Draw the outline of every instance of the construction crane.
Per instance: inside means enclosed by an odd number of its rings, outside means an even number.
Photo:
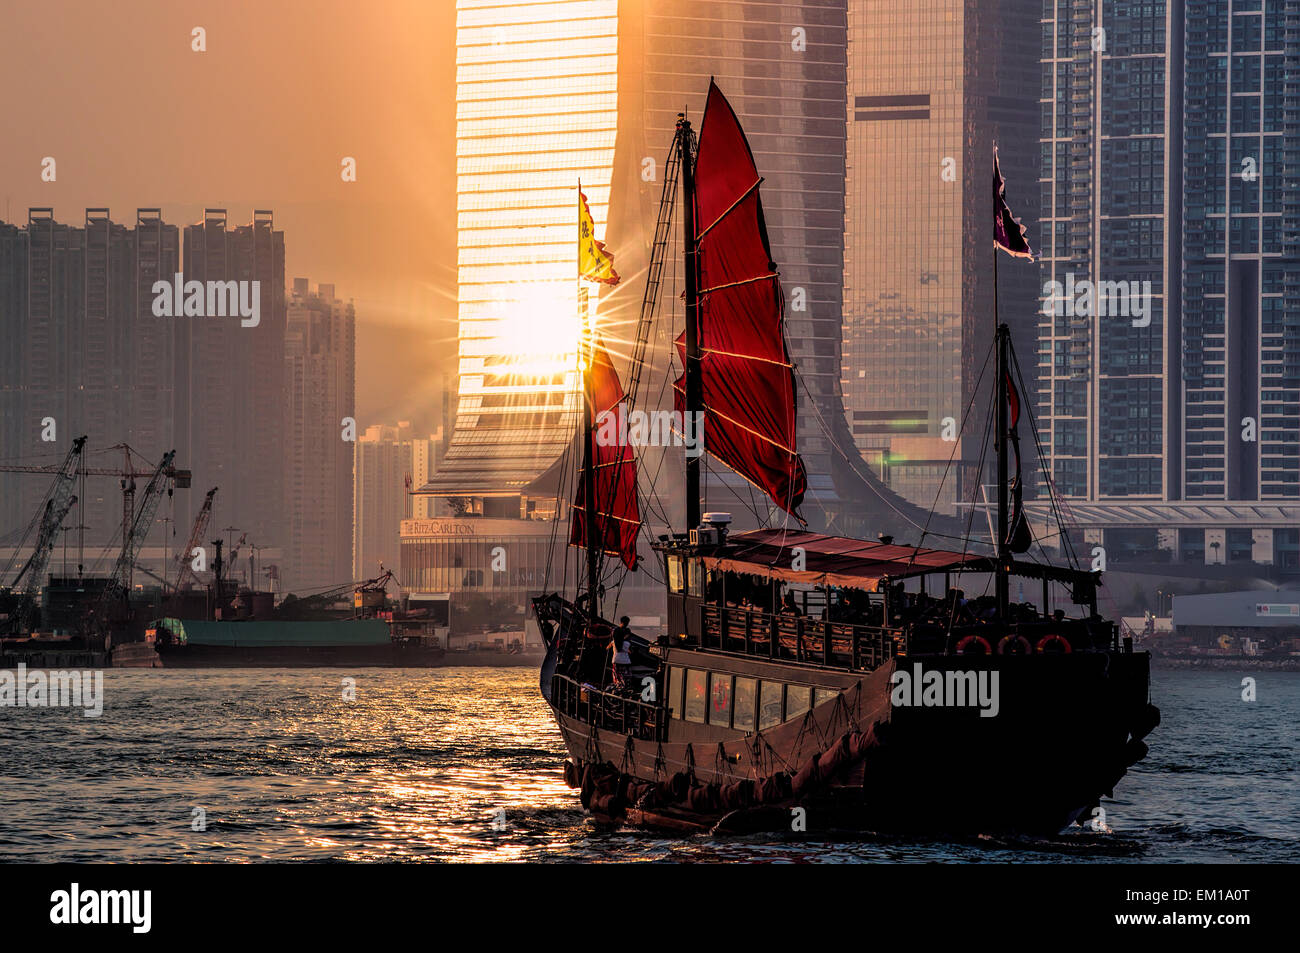
[[[11,614],[9,628],[15,633],[29,631],[36,602],[55,543],[56,537],[68,512],[78,500],[72,490],[86,439],[84,435],[76,439],[58,469],[40,516],[36,540],[32,554],[14,579],[12,588],[16,590],[21,584],[23,588],[16,610]]]
[[[100,595],[94,620],[101,629],[107,625],[107,614],[112,604],[120,598],[125,599],[130,592],[133,567],[149,530],[152,525],[159,504],[170,479],[169,472],[174,472],[173,463],[175,454],[173,450],[166,453],[145,487],[144,494],[127,530],[123,543],[123,548],[111,576]]]
[[[229,568],[231,578],[238,570],[237,563],[240,547],[244,545],[247,540],[247,533],[241,530],[241,535],[230,549],[227,558],[227,564]],[[250,588],[256,588],[256,582],[254,579]],[[239,528],[233,527],[227,527],[227,530],[234,530]]]
[[[179,591],[194,578],[193,561],[194,550],[200,547],[202,539],[207,532],[211,518],[215,494],[219,488],[213,487],[207,493],[194,522],[187,546],[178,556],[179,569],[174,589]]]
[[[135,479],[152,474],[152,469],[141,470],[136,467],[131,455],[137,452],[125,444],[118,444],[108,449],[124,451],[125,465],[118,469],[108,468],[79,466],[76,472],[77,477],[92,476],[118,476],[123,494],[122,536],[124,544],[130,534],[130,526],[134,515]],[[175,488],[186,489],[191,486],[192,471],[168,464],[165,474]],[[62,473],[62,466],[46,465],[40,466],[0,464],[0,472],[27,473]],[[79,538],[78,547],[79,551],[78,564],[84,563],[84,534]],[[81,436],[80,441],[84,444],[86,438]],[[82,454],[78,451],[79,463]]]

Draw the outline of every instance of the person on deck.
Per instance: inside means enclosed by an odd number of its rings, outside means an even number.
[[[624,687],[630,675],[631,666],[629,617],[623,616],[620,620],[620,625],[613,630],[613,638],[610,646],[612,654],[614,686],[620,689]]]

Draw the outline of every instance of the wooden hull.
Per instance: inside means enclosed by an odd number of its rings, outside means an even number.
[[[1148,655],[1110,652],[1020,656],[920,656],[895,658],[867,675],[808,668],[800,673],[804,681],[840,691],[798,718],[752,734],[671,718],[659,741],[596,728],[589,720],[552,708],[574,766],[567,771],[591,813],[611,821],[678,831],[833,830],[1054,833],[1090,813],[1146,749],[1140,740],[1159,719],[1148,701]],[[894,691],[894,672],[909,674],[973,672],[997,677],[998,713],[982,716],[978,707],[918,705]],[[672,648],[670,665],[717,669],[735,661],[723,653]]]

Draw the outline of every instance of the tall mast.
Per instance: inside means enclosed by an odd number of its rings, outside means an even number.
[[[1008,609],[1008,572],[1011,561],[1011,554],[1008,542],[1008,503],[1009,497],[1007,448],[1009,425],[1008,408],[1009,390],[1007,384],[1009,369],[1009,327],[1005,324],[998,324],[995,341],[996,353],[996,389],[995,393],[997,422],[997,550],[996,595],[999,618],[1006,620]]]
[[[695,176],[691,125],[683,113],[678,115],[677,132],[681,161],[683,224],[683,245],[685,257],[685,381],[684,394],[686,414],[703,413],[701,369],[700,318],[698,287],[699,271],[695,198]],[[702,454],[686,455],[686,524],[688,531],[698,527],[701,519],[701,498],[700,465]],[[684,428],[690,426],[683,421]]]
[[[581,262],[579,260],[577,278],[577,299],[580,323],[581,347],[580,352],[583,386],[583,434],[584,446],[583,461],[585,546],[587,567],[588,617],[595,618],[599,616],[600,534],[597,526],[596,509],[594,434],[595,426],[593,410],[594,399],[592,373],[594,360],[594,329],[590,320],[588,291],[582,284]],[[579,243],[582,239],[581,230],[581,184],[580,179],[578,183],[579,205]]]
[[[596,504],[594,446],[594,419],[592,409],[594,397],[592,386],[592,368],[594,357],[594,344],[588,318],[588,290],[580,287],[579,296],[584,341],[583,354],[584,425],[584,463],[583,468],[584,490],[584,523],[586,530],[586,548],[589,615],[594,618],[598,616],[600,542],[596,513]]]

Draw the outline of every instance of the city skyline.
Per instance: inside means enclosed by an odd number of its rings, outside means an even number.
[[[314,912],[327,877],[370,936],[396,936],[429,905],[401,903],[415,865],[536,864],[547,881],[572,864],[857,864],[901,937],[944,921],[1038,938],[1165,926],[1246,937],[1282,893],[1252,884],[1249,865],[1300,862],[1295,779],[1300,727],[1300,0],[128,0],[0,1],[0,736],[5,756],[0,865],[15,863],[7,932],[71,939],[232,933],[295,936],[348,919]],[[580,893],[546,885],[530,932],[567,925]],[[285,887],[200,907],[215,886],[270,870]],[[1149,885],[1160,864],[1227,867],[1222,883]],[[659,893],[650,904],[703,911],[704,898]]]
[[[1294,245],[1285,245],[1285,188],[1266,174],[1259,189],[1231,170],[1230,277],[1216,292],[1215,258],[1180,221],[1185,206],[1198,223],[1227,222],[1220,204],[1196,205],[1223,141],[1233,142],[1230,159],[1283,167],[1294,146],[1281,118],[1294,93],[1281,80],[1290,59],[1283,2],[1188,7],[1046,6],[1027,19],[1006,0],[953,0],[926,18],[907,18],[850,0],[759,3],[743,18],[725,1],[676,5],[548,3],[516,7],[462,0],[441,20],[458,63],[441,73],[428,100],[457,111],[456,134],[425,150],[445,163],[440,221],[455,204],[457,275],[439,308],[411,314],[423,328],[392,347],[358,295],[356,414],[359,428],[410,420],[418,432],[444,432],[451,457],[438,475],[442,491],[476,489],[520,488],[556,462],[576,421],[574,285],[566,279],[571,192],[582,178],[597,224],[624,271],[623,287],[589,292],[590,309],[630,347],[660,181],[654,173],[678,109],[696,110],[705,73],[729,85],[764,177],[773,253],[786,288],[791,349],[799,375],[799,443],[810,469],[810,516],[817,525],[935,503],[951,515],[978,490],[971,441],[960,442],[950,476],[942,431],[974,395],[981,331],[992,300],[973,223],[984,213],[987,154],[997,140],[1013,200],[1039,254],[1038,267],[1004,267],[999,281],[1054,483],[1093,542],[1116,530],[1116,512],[1144,522],[1149,512],[1113,503],[1286,501],[1300,492],[1300,457],[1288,411],[1299,404],[1285,344]],[[1148,324],[1126,329],[1099,316],[1028,314],[1027,289],[1035,291],[1049,283],[1113,277],[1153,280]],[[137,251],[160,274],[172,239],[188,271],[198,267],[171,232],[202,238],[211,209],[182,203],[139,210],[137,228],[163,229]],[[32,205],[33,227],[63,235],[62,196],[87,188],[78,166],[48,154],[28,167],[26,192],[59,203]],[[89,278],[114,268],[113,204],[85,206],[86,327],[93,331],[106,307]],[[159,61],[203,90],[202,57],[221,52],[219,18],[188,51]],[[329,189],[377,200],[362,156],[330,156]],[[281,321],[287,274],[321,274],[348,285],[311,258],[309,268],[277,262],[263,310],[272,326]],[[517,388],[521,373],[559,341],[539,400]],[[274,228],[319,253],[319,228],[292,231],[276,203],[222,206],[276,209]],[[680,277],[671,261],[660,294],[661,319],[679,317]],[[297,161],[325,162],[319,131],[286,138]],[[199,392],[219,389],[221,368],[239,357],[228,343],[214,350]],[[1225,439],[1239,416],[1260,430],[1237,454]],[[290,49],[309,49],[322,31],[309,24],[282,36]],[[204,182],[238,182],[241,159],[206,169]],[[747,505],[724,472],[713,473],[716,498]],[[140,167],[106,163],[107,196]],[[1180,530],[1218,532],[1213,511],[1198,510]],[[289,194],[326,187],[318,169],[282,187]],[[251,387],[276,391],[274,362],[250,372]],[[912,252],[937,255],[943,263],[903,276]],[[239,521],[274,527],[281,513],[264,506]],[[1114,199],[1092,186],[1100,175],[1132,186]],[[907,69],[938,49],[949,72]],[[1231,341],[1215,328],[1225,307],[1241,322]],[[694,50],[731,42],[736,55],[707,61]],[[237,389],[233,409],[251,432],[268,423],[242,410]],[[357,123],[356,90],[346,90],[340,113]],[[147,446],[158,424],[129,411]],[[343,233],[355,204],[331,201]],[[523,221],[513,214],[523,194],[540,196]],[[173,401],[197,389],[189,380],[171,382]],[[212,457],[177,434],[182,456]],[[220,444],[224,418],[198,430]],[[253,119],[268,107],[250,96],[241,108]],[[1210,554],[1190,536],[1172,551]],[[5,421],[7,446],[31,439]],[[18,515],[33,501],[19,495],[5,504]],[[650,356],[666,357],[668,337],[658,335]],[[519,445],[506,455],[499,439],[513,432]],[[1251,276],[1243,255],[1268,259]],[[84,365],[104,377],[115,359]],[[423,265],[425,276],[443,267],[434,254]],[[875,202],[878,190],[903,201]],[[1125,415],[1102,412],[1118,400]],[[1243,551],[1225,536],[1224,553]]]
[[[57,0],[41,9],[9,7],[0,41],[0,59],[11,89],[27,88],[32,95],[8,97],[6,145],[0,152],[0,221],[22,224],[28,207],[52,207],[62,220],[80,222],[84,208],[106,207],[124,221],[142,206],[161,208],[166,221],[182,226],[201,221],[206,207],[226,207],[240,225],[257,208],[275,209],[277,226],[292,236],[285,264],[287,275],[324,275],[355,299],[364,333],[358,337],[359,413],[373,421],[406,419],[433,430],[441,423],[441,396],[423,371],[447,358],[447,342],[455,342],[455,156],[453,140],[443,132],[454,123],[454,5],[406,3],[396,16],[359,18],[352,29],[339,31],[336,24],[355,20],[355,5],[336,0],[314,4],[310,16],[295,7],[238,2],[192,9],[133,5],[117,9]],[[356,182],[344,182],[339,175],[344,157],[356,159]],[[41,179],[45,157],[56,159],[56,181]],[[269,63],[294,64],[266,83]],[[205,51],[192,49],[195,28],[205,29]],[[57,17],[59,31],[49,31],[47,17]]]

